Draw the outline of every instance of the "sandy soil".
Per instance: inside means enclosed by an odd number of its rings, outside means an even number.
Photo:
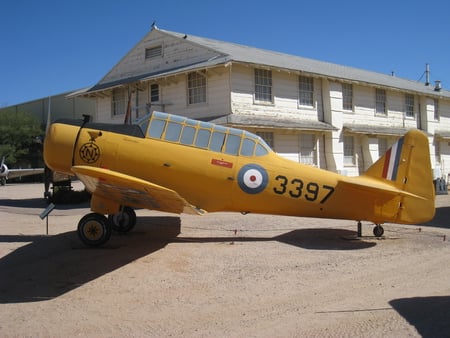
[[[437,215],[430,224],[413,226],[385,224],[385,237],[377,240],[371,236],[373,226],[364,223],[362,239],[356,239],[356,223],[344,221],[218,213],[202,216],[175,215],[138,210],[138,223],[132,234],[114,235],[105,247],[98,249],[87,249],[79,242],[75,230],[79,219],[89,211],[87,205],[56,208],[49,216],[49,235],[46,235],[46,222],[38,217],[46,206],[42,198],[43,186],[36,184],[9,184],[0,188],[0,336],[50,336],[115,337],[119,336],[250,337],[346,336],[395,337],[405,336],[450,337],[450,196],[437,196]]]

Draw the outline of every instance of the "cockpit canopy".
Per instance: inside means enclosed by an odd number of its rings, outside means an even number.
[[[172,115],[156,111],[135,122],[135,124],[139,125],[146,137],[150,138],[163,140],[184,145],[232,155],[251,156],[263,156],[271,152],[270,147],[258,136],[243,130],[213,124],[213,123],[199,121],[176,115]]]

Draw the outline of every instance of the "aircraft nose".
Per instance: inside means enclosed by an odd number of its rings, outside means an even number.
[[[44,160],[47,166],[54,171],[74,175],[71,171],[73,150],[78,128],[74,126],[61,123],[52,123],[50,126],[45,137],[44,144]]]

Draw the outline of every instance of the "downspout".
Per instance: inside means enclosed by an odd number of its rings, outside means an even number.
[[[321,79],[321,97],[322,115],[322,121],[320,122],[325,122],[325,115],[324,98],[323,79],[322,77]],[[324,132],[322,133],[323,141],[323,146],[325,167],[328,171],[328,164],[326,148],[326,132]],[[320,157],[320,153],[319,151],[319,155]]]

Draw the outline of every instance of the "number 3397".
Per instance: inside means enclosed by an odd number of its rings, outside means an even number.
[[[313,202],[321,198],[319,203],[321,204],[325,203],[328,199],[334,192],[334,187],[326,185],[320,185],[314,182],[304,182],[303,180],[296,178],[290,180],[286,177],[282,175],[275,176],[276,186],[272,189],[275,193],[280,195],[289,194],[290,197],[295,198],[304,198],[308,201]]]

